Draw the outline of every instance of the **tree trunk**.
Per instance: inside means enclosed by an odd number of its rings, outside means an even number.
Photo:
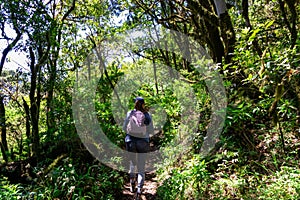
[[[236,40],[235,35],[235,33],[230,16],[228,13],[229,12],[226,12],[220,16],[220,22],[221,34],[223,41],[225,49],[224,48],[225,63],[230,63],[233,56],[235,45]]]
[[[54,138],[53,137],[53,135],[56,130],[55,118],[54,113],[53,101],[54,87],[55,82],[56,78],[56,61],[53,62],[55,63],[51,63],[49,69],[48,67],[49,74],[50,72],[49,80],[47,85],[47,89],[46,108],[47,111],[46,114],[47,120],[46,118],[47,128],[47,137],[50,139]]]
[[[6,118],[4,102],[3,103],[4,99],[4,97],[2,94],[0,97],[0,118],[1,134],[1,141],[3,146],[6,152],[7,150],[8,152],[8,148],[6,134]]]
[[[198,40],[200,44],[207,44],[210,51],[211,56],[216,63],[222,63],[222,59],[224,55],[224,48],[223,44],[221,40],[221,35],[219,29],[220,26],[218,17],[214,12],[214,3],[208,0],[204,0],[200,1],[190,0],[188,3],[188,8],[190,8],[192,13],[193,13],[192,20],[193,23],[196,28],[194,31],[194,35],[196,36],[196,40]],[[220,8],[220,12],[224,12]]]
[[[0,142],[0,146],[2,155],[3,158],[6,163],[8,162],[8,157],[7,157],[5,149],[2,143],[3,142]]]
[[[233,26],[231,20],[230,15],[228,14],[225,0],[214,0],[214,2],[216,9],[217,14],[219,18],[220,24],[221,37],[222,37],[224,49],[224,53],[225,63],[230,63],[233,55],[235,42],[235,34]]]
[[[26,135],[27,139],[31,140],[30,139],[30,134],[31,136],[30,132],[31,134],[30,127],[30,109],[27,103],[24,98],[25,97],[22,97],[24,110],[25,111],[26,119],[25,126],[26,124]]]
[[[211,49],[213,53],[212,55],[213,59],[216,63],[220,64],[222,63],[222,59],[224,55],[224,47],[222,41],[221,41],[219,32],[218,28],[209,24],[207,24],[207,28],[209,32],[208,38],[210,46],[210,50]]]
[[[291,35],[291,46],[294,47],[296,43],[297,39],[297,30],[296,26],[297,24],[298,16],[295,4],[296,4],[296,1],[294,0],[285,0],[289,8],[291,15],[291,31],[290,29]]]
[[[47,128],[47,135],[50,139],[53,138],[53,134],[57,129],[57,127],[54,114],[54,107],[53,103],[55,83],[57,75],[57,63],[59,56],[60,49],[62,36],[62,31],[64,24],[64,23],[67,18],[75,8],[75,4],[76,0],[73,0],[71,6],[63,16],[60,24],[59,25],[56,21],[52,23],[51,29],[49,31],[49,46],[52,45],[52,49],[53,55],[49,56],[49,66],[48,64],[49,80],[47,86],[48,86],[47,91],[46,108],[47,112],[46,114],[47,120],[46,118]]]
[[[154,77],[155,83],[156,93],[158,96],[159,92],[158,84],[157,77],[157,69],[155,59],[154,57],[152,58],[153,68]],[[154,53],[152,54],[154,55]]]
[[[243,10],[242,14],[244,18],[246,26],[251,30],[253,29],[250,21],[249,14],[249,9],[248,9],[249,7],[248,0],[242,0],[242,4]],[[257,39],[254,39],[252,44],[253,44],[254,49],[257,53],[259,56],[260,57],[261,57],[263,53],[258,43]]]
[[[288,29],[291,35],[291,49],[296,44],[297,36],[297,30],[296,26],[297,22],[297,13],[295,5],[296,1],[294,0],[278,0],[280,7],[281,12],[284,22]],[[285,3],[286,3],[289,9],[290,13],[290,21],[288,18],[287,13],[285,9]]]
[[[17,31],[17,35],[16,37],[13,41],[12,43],[8,44],[6,48],[3,50],[2,55],[0,62],[0,77],[2,73],[2,72],[5,62],[6,58],[8,54],[18,42],[21,38],[22,34],[19,30],[15,28],[16,33]]]
[[[5,113],[4,100],[4,96],[0,94],[0,119],[1,135],[1,150],[3,158],[5,161],[6,162],[8,161],[6,153],[8,151],[8,147],[6,135],[6,118]]]
[[[234,29],[232,24],[230,15],[228,14],[226,5],[225,0],[214,0],[218,16],[219,16],[220,24],[221,36],[223,40],[224,46],[224,53],[225,61],[226,63],[230,63],[234,51],[235,41],[235,34]]]
[[[31,82],[30,89],[29,97],[30,99],[30,107],[31,131],[32,151],[33,156],[38,156],[39,154],[39,124],[38,126],[39,118],[39,109],[38,104],[39,106],[38,97],[35,96],[37,91],[37,87],[38,75],[40,66],[39,65],[35,65],[35,56],[33,51],[32,48],[29,48],[30,52],[31,64],[30,68],[31,70],[31,79],[30,84]]]

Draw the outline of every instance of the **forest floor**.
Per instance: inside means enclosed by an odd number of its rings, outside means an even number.
[[[146,174],[146,177],[142,193],[140,200],[152,200],[156,199],[156,192],[158,185],[157,177],[156,176],[155,172],[151,172]],[[130,188],[129,183],[128,181],[124,186],[123,193],[122,191],[123,195],[122,200],[132,200],[136,199],[135,197],[135,193],[131,193],[129,189]]]

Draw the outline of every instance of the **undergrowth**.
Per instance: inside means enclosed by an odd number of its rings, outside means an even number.
[[[251,151],[247,151],[242,148],[237,149],[237,141],[229,137],[220,137],[222,146],[209,157],[203,158],[198,154],[194,154],[182,164],[175,164],[168,175],[164,169],[158,172],[161,183],[158,189],[158,199],[172,199],[176,200],[181,199],[272,199],[289,199],[293,200],[300,199],[300,170],[296,152],[297,152],[299,141],[294,136],[286,137],[286,154],[282,153],[280,141],[273,140],[269,141],[271,137],[266,137],[260,141],[269,148],[259,152]],[[267,134],[275,134],[271,132]]]
[[[62,199],[72,199],[77,200],[82,199],[97,199],[101,200],[116,199],[120,194],[124,182],[123,177],[120,173],[98,163],[91,164],[75,162],[69,157],[63,160],[60,164],[55,166],[48,174],[38,177],[34,180],[32,180],[32,184],[11,184],[6,179],[0,180],[3,184],[0,188],[0,199],[39,199],[43,200]],[[37,175],[42,168],[36,168]]]

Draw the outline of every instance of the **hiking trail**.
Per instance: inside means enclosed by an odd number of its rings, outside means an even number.
[[[142,195],[141,194],[140,200],[152,200],[156,199],[156,192],[158,185],[157,177],[156,176],[155,172],[150,172],[145,174],[146,178],[144,184]],[[131,200],[135,199],[135,193],[131,193],[130,190],[129,182],[128,180],[124,186],[122,200]]]

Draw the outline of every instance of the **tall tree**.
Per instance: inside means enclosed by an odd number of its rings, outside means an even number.
[[[12,49],[18,45],[16,44],[20,41],[22,34],[22,28],[17,26],[19,22],[18,19],[16,9],[17,9],[12,2],[1,1],[0,4],[1,11],[0,14],[0,27],[1,37],[0,39],[6,41],[7,43],[6,47],[4,47],[0,61],[0,76],[2,76],[2,73],[7,56]],[[6,153],[8,150],[8,146],[6,136],[7,133],[6,128],[7,128],[6,123],[6,114],[4,102],[4,100],[5,96],[3,92],[4,91],[0,91],[0,116],[1,138],[1,150],[5,161],[7,161],[7,158]],[[13,38],[13,36],[12,35],[8,35],[7,31],[8,25],[12,25],[11,26],[17,35]],[[5,87],[4,81],[1,78],[1,90]]]
[[[53,133],[56,131],[57,127],[55,120],[55,106],[53,102],[55,86],[57,75],[58,66],[58,61],[61,50],[62,37],[63,31],[66,25],[66,21],[67,19],[75,8],[76,1],[74,0],[69,4],[63,5],[62,2],[58,2],[54,1],[48,5],[51,11],[51,25],[49,28],[49,42],[50,48],[48,58],[47,67],[47,71],[49,75],[49,79],[47,80],[46,87],[46,92],[47,92],[46,96],[47,126],[47,135],[50,139],[53,137]],[[66,11],[61,8],[65,7]]]

